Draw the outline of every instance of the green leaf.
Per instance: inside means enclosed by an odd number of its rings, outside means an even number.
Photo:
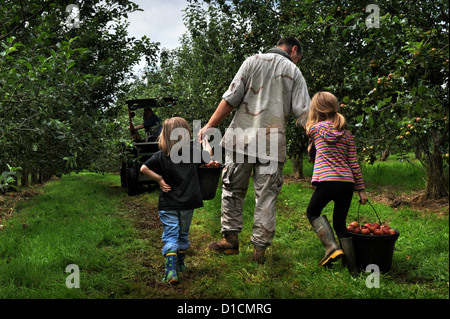
[[[353,15],[349,15],[345,18],[344,23],[345,24],[346,24],[351,20],[353,19]]]
[[[345,27],[342,32],[342,37],[346,37],[345,36],[348,31],[347,27],[346,29]]]

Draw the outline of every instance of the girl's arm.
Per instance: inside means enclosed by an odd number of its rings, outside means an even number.
[[[367,197],[365,194],[365,187],[360,166],[359,165],[357,158],[356,148],[355,143],[353,137],[349,137],[349,143],[347,152],[348,160],[348,164],[352,172],[355,183],[355,190],[360,192],[359,193],[362,203],[367,201]]]
[[[153,171],[149,169],[146,165],[142,165],[140,170],[141,172],[142,173],[151,179],[155,181],[159,184],[160,188],[163,192],[168,192],[172,189],[171,188],[168,184],[166,184],[163,178],[159,175]]]
[[[360,199],[360,203],[364,205],[367,203],[368,199],[368,198],[364,190],[362,190],[358,192]]]

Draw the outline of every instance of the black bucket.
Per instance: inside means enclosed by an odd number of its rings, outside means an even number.
[[[395,243],[399,236],[399,231],[395,229],[395,234],[381,235],[372,235],[358,234],[350,232],[353,240],[353,244],[355,252],[357,265],[360,271],[366,271],[367,265],[374,264],[378,266],[381,273],[386,273],[391,270]],[[359,222],[359,206],[358,208],[358,224]],[[381,222],[377,213],[378,220]],[[376,212],[372,205],[369,203]]]
[[[394,248],[395,243],[399,236],[399,232],[395,228],[395,234],[383,235],[367,235],[351,233],[356,257],[357,266],[360,271],[366,271],[367,265],[374,264],[378,266],[381,273],[386,273],[391,270]]]
[[[201,189],[202,197],[203,200],[210,200],[215,197],[218,184],[224,166],[222,165],[219,167],[199,167],[198,171],[198,175]]]

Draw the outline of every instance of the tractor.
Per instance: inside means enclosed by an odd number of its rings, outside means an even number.
[[[144,162],[159,150],[157,138],[162,124],[162,119],[159,124],[149,129],[146,126],[144,134],[138,132],[138,129],[134,126],[132,121],[135,116],[135,111],[141,109],[147,109],[155,110],[161,107],[171,107],[174,103],[174,98],[135,99],[126,101],[128,107],[129,123],[129,127],[131,143],[123,144],[121,149],[123,161],[121,165],[120,175],[121,179],[121,186],[126,189],[128,195],[135,195],[143,192],[147,190],[151,190],[156,188],[157,184],[141,173],[140,168]]]

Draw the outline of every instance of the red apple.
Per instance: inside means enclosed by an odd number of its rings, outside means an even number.
[[[349,224],[349,225],[353,227],[354,228],[355,228],[359,227],[359,223],[356,221],[354,221]]]
[[[365,228],[369,228],[370,227],[370,223],[366,223],[363,227]]]
[[[389,229],[385,227],[382,227],[381,230],[382,230],[384,235],[389,235],[390,233]]]
[[[378,227],[378,225],[373,223],[372,224],[371,223],[369,227],[368,227],[371,233],[375,233],[374,232]]]
[[[382,229],[378,228],[374,230],[373,235],[384,235],[384,233]]]
[[[352,226],[348,226],[347,229],[349,232],[354,232],[354,228]]]
[[[356,227],[353,232],[357,234],[361,233],[360,232],[360,227]]]
[[[392,229],[389,229],[390,234],[394,235],[395,234],[396,234],[395,230],[391,228]]]
[[[370,230],[367,228],[363,228],[360,230],[361,234],[368,235],[370,235]]]

